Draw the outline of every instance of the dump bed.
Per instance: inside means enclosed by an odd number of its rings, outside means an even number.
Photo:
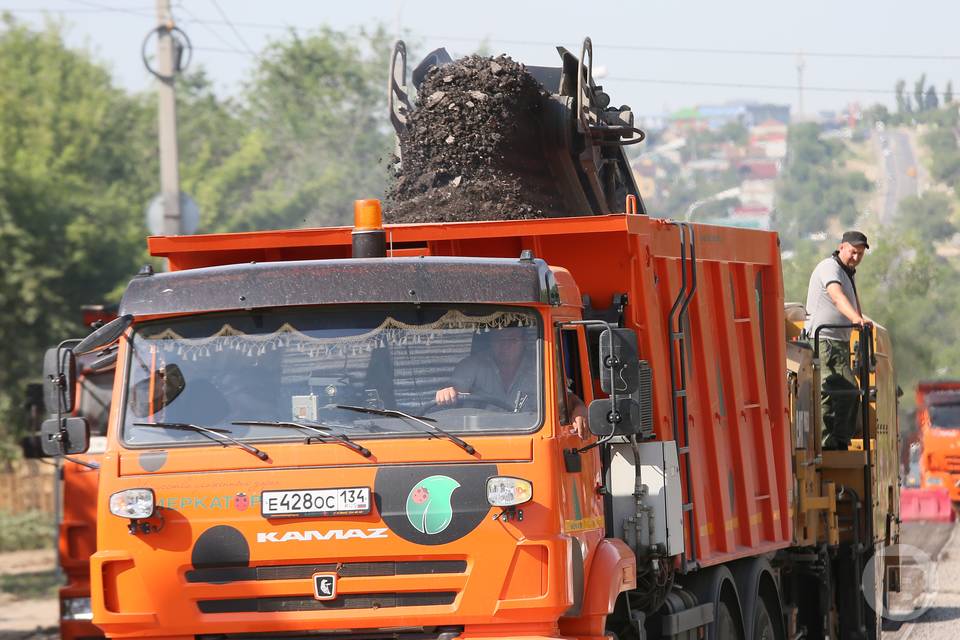
[[[615,296],[625,293],[624,324],[637,330],[641,356],[653,370],[654,424],[658,439],[678,441],[683,452],[685,430],[689,435],[690,458],[681,454],[683,476],[689,459],[690,483],[685,483],[684,501],[693,502],[693,532],[686,526],[688,559],[705,566],[790,546],[791,536],[791,462],[784,368],[785,357],[783,296],[778,242],[774,233],[704,225],[691,225],[693,242],[681,243],[681,227],[667,221],[623,214],[582,218],[386,226],[389,256],[463,256],[516,258],[526,249],[551,265],[568,269],[595,309],[609,308]],[[349,258],[351,249],[350,227],[149,239],[151,254],[168,258],[172,270],[246,262]],[[686,343],[685,366],[686,390],[680,385],[679,335],[670,336],[669,322],[681,312],[683,294],[692,290],[696,283],[682,331]],[[691,244],[696,249],[696,270],[690,269]],[[680,407],[686,395],[686,426]]]
[[[922,407],[926,405],[927,397],[931,395],[939,395],[943,398],[947,398],[951,394],[957,394],[960,398],[960,380],[924,380],[917,383],[916,400],[917,407]]]

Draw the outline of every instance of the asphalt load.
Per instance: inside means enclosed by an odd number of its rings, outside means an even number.
[[[524,67],[507,56],[488,57],[473,55],[433,69],[424,78],[405,130],[399,137],[402,162],[400,171],[387,193],[384,219],[392,223],[525,219],[564,214],[563,205],[545,161],[542,132],[544,107],[549,94]]]

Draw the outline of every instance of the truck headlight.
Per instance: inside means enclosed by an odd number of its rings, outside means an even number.
[[[81,597],[77,598],[66,598],[61,601],[61,620],[92,620],[91,598],[87,597]]]
[[[486,488],[488,501],[491,506],[505,507],[516,506],[532,500],[532,485],[530,481],[518,478],[503,476],[494,476],[487,480]]]
[[[155,508],[155,497],[153,489],[141,488],[139,489],[130,489],[118,492],[110,496],[109,504],[111,513],[116,516],[133,520],[146,519],[153,515]]]
[[[943,482],[941,477],[931,476],[926,479],[926,484],[932,486],[942,486]]]

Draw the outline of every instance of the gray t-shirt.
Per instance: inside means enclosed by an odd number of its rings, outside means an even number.
[[[850,320],[837,309],[827,292],[827,286],[834,282],[839,283],[844,294],[855,309],[860,310],[860,305],[854,287],[853,281],[835,258],[831,256],[821,261],[812,272],[809,282],[806,303],[807,318],[805,328],[811,339],[817,327],[832,324],[850,324]],[[823,329],[820,333],[820,337],[838,340],[850,341],[851,329]]]
[[[537,375],[535,359],[529,352],[525,351],[522,360],[509,388],[505,388],[498,368],[492,356],[487,353],[471,355],[457,365],[451,379],[452,385],[457,391],[479,393],[498,398],[513,405],[517,402],[518,392],[527,396],[522,407],[522,411],[536,411],[538,407],[537,385]]]

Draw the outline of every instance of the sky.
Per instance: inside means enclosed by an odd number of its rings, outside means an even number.
[[[530,65],[559,65],[556,44],[578,53],[584,36],[593,42],[594,68],[614,105],[629,104],[638,116],[658,116],[683,107],[743,100],[788,104],[798,112],[798,61],[802,60],[803,113],[843,110],[849,103],[894,105],[893,87],[898,78],[906,79],[909,91],[922,73],[941,91],[949,79],[960,94],[960,44],[954,31],[960,22],[960,3],[952,0],[815,0],[781,2],[776,0],[696,0],[486,1],[388,0],[345,1],[311,0],[171,0],[176,24],[187,32],[195,47],[193,65],[204,66],[223,94],[235,94],[256,62],[256,54],[273,39],[283,38],[291,28],[304,33],[321,26],[348,31],[381,23],[392,33],[400,33],[420,55],[442,45],[455,54],[473,53],[482,45],[492,53],[503,53]],[[52,17],[64,21],[70,45],[87,48],[112,69],[118,84],[132,91],[150,90],[153,81],[143,67],[140,52],[144,36],[156,25],[155,1],[147,0],[0,0],[0,12],[9,11],[20,21],[39,26]]]

